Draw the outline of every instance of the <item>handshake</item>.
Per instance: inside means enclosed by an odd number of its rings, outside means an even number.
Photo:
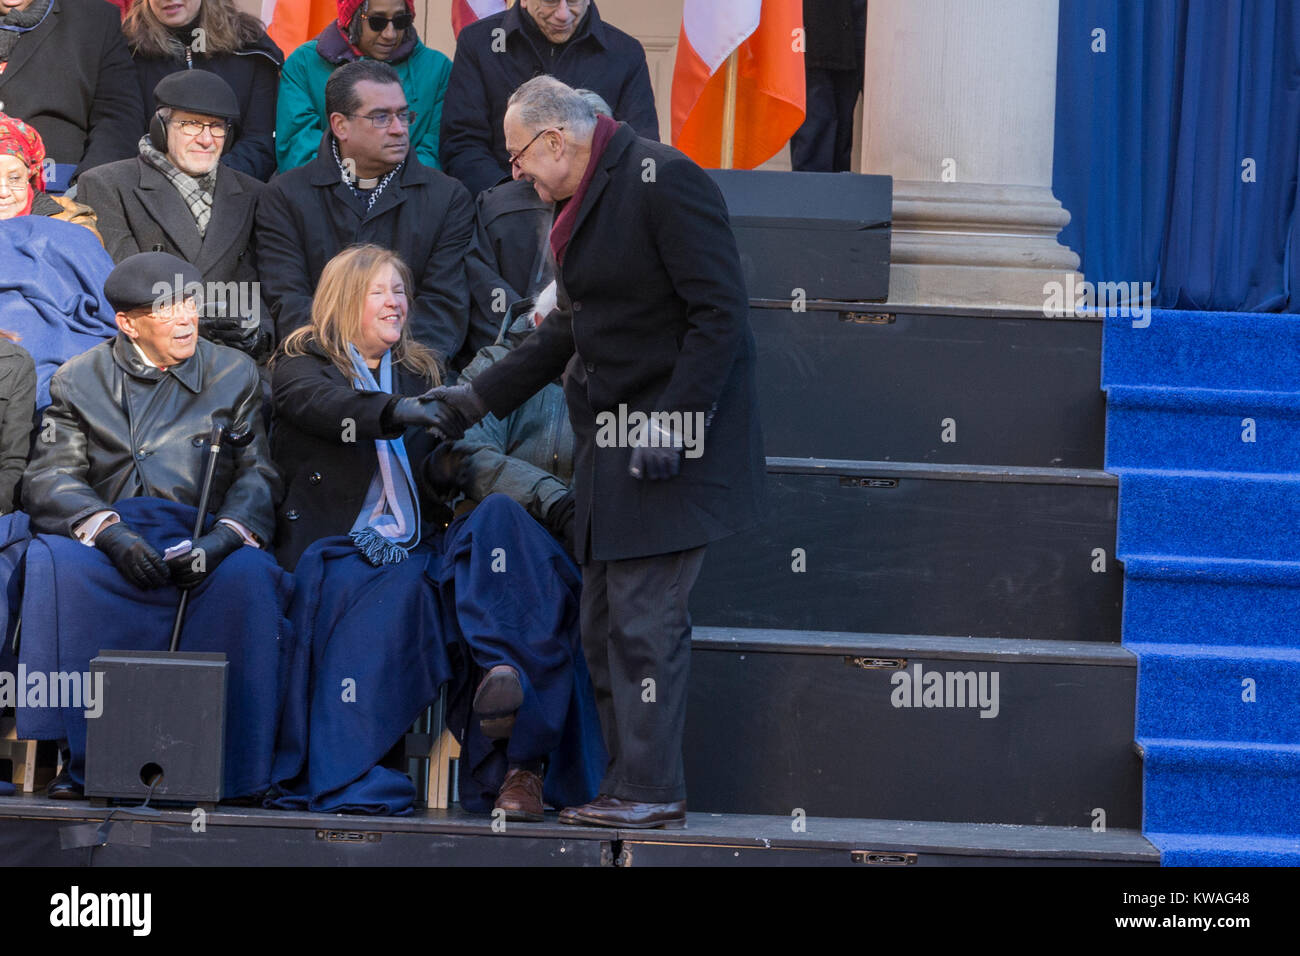
[[[463,437],[466,430],[481,419],[488,412],[482,401],[469,384],[452,386],[439,386],[419,396],[399,398],[388,415],[393,423],[405,426],[422,426],[443,441],[456,441]]]

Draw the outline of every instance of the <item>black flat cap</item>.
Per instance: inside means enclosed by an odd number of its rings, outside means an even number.
[[[162,252],[146,252],[132,255],[117,265],[106,279],[104,289],[105,296],[115,311],[125,312],[139,307],[169,304],[179,296],[201,290],[202,275],[193,265],[171,254]]]
[[[240,110],[237,96],[228,83],[215,73],[199,69],[188,69],[167,75],[154,87],[154,98],[159,107],[168,107],[231,120],[239,119]]]

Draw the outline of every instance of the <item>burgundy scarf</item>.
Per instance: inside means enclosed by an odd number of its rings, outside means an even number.
[[[619,124],[609,117],[602,114],[597,116],[589,160],[586,169],[574,194],[567,202],[555,221],[550,234],[550,244],[557,266],[562,266],[565,252],[575,226],[579,210],[603,152],[616,132]]]

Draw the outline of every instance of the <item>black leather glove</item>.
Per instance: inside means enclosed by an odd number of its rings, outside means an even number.
[[[387,406],[384,413],[386,430],[399,430],[409,426],[434,427],[440,420],[438,411],[425,396],[398,398]]]
[[[470,477],[466,454],[455,447],[454,443],[443,441],[426,458],[424,465],[426,482],[435,493],[441,497],[449,497],[461,491],[468,483]]]
[[[456,441],[463,437],[465,431],[487,414],[487,408],[469,383],[455,386],[444,386],[432,389],[419,399],[428,402],[436,417],[435,423],[429,426],[431,430],[445,440]]]
[[[174,584],[183,590],[194,588],[227,557],[244,544],[244,539],[235,529],[225,524],[217,523],[212,531],[194,540],[188,552],[174,556],[166,561]]]
[[[242,318],[221,316],[219,317],[205,317],[200,324],[200,332],[211,341],[243,351],[258,362],[270,352],[271,335],[259,325],[246,326]]]
[[[94,538],[94,545],[105,553],[123,576],[138,588],[145,590],[155,589],[170,583],[169,567],[158,552],[125,523],[120,520],[101,529]]]
[[[553,536],[562,543],[568,552],[573,555],[574,549],[575,497],[571,489],[555,502],[547,512],[545,524]]]

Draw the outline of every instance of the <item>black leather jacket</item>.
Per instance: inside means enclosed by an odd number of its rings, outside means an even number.
[[[206,462],[208,437],[213,421],[224,423],[229,432],[251,427],[254,440],[242,450],[226,445],[221,452],[209,502],[210,513],[240,522],[269,547],[274,530],[274,502],[280,493],[280,479],[271,459],[260,410],[261,392],[257,366],[241,352],[200,339],[193,357],[163,372],[144,363],[124,333],[99,345],[65,363],[50,381],[52,403],[41,418],[32,459],[24,476],[23,500],[34,531],[70,535],[82,520],[124,498],[152,496],[197,506]]]

